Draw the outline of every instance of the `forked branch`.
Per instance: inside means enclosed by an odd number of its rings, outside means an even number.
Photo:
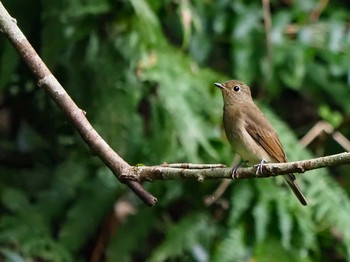
[[[30,69],[37,80],[39,86],[47,92],[69,119],[90,148],[110,169],[120,181],[128,185],[147,205],[152,206],[156,203],[157,199],[154,197],[141,186],[140,182],[147,181],[178,179],[196,179],[199,181],[210,179],[219,179],[226,178],[231,179],[231,169],[219,164],[207,165],[183,163],[177,164],[163,164],[159,166],[144,166],[132,167],[127,163],[115,152],[110,147],[101,137],[91,125],[85,115],[86,113],[77,106],[57,80],[52,74],[30,44],[17,25],[15,20],[8,13],[0,1],[0,31],[7,36]],[[241,179],[275,176],[291,173],[302,173],[309,170],[325,167],[334,166],[345,164],[350,164],[350,153],[342,153],[340,154],[308,160],[277,164],[265,164],[262,169],[262,174],[256,175],[256,169],[253,167],[237,169],[235,179]]]
[[[86,113],[77,106],[58,81],[53,75],[39,56],[16,24],[16,20],[12,18],[4,7],[0,1],[0,31],[7,36],[29,68],[37,80],[40,87],[45,90],[72,123],[91,150],[95,154],[106,164],[119,180],[121,174],[127,174],[131,168],[102,138],[91,125],[85,115]],[[152,206],[156,203],[157,199],[149,193],[136,181],[126,180],[121,181],[128,185],[147,205]]]

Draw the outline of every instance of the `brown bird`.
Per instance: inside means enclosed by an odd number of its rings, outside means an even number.
[[[215,83],[215,86],[221,89],[224,103],[223,122],[226,135],[233,149],[240,155],[242,159],[246,161],[250,164],[260,163],[257,172],[261,166],[265,162],[274,162],[279,163],[288,162],[287,158],[277,134],[270,123],[265,116],[255,104],[251,95],[250,88],[242,82],[235,80],[231,80],[223,83]],[[308,204],[299,187],[293,174],[289,174],[283,176],[287,183],[303,206]]]

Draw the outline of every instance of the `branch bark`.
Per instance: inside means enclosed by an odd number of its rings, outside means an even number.
[[[38,86],[45,90],[69,119],[91,150],[95,154],[105,163],[119,180],[129,186],[147,205],[152,206],[158,201],[136,181],[121,179],[121,176],[127,177],[131,167],[115,152],[109,146],[96,131],[89,122],[85,115],[86,113],[78,107],[50,71],[44,63],[16,24],[16,20],[12,18],[4,7],[0,1],[0,30],[12,43],[35,77],[38,82]]]
[[[210,168],[205,168],[207,165],[202,166],[196,165],[195,168],[191,168],[191,165],[186,166],[186,164],[164,164],[159,166],[145,166],[133,167],[135,172],[131,172],[123,179],[128,179],[140,181],[170,180],[175,179],[196,179],[200,182],[210,179],[232,179],[231,173],[232,169],[224,166],[209,165]],[[307,160],[284,163],[269,163],[263,165],[261,174],[256,175],[256,167],[238,168],[236,172],[235,179],[265,178],[268,177],[282,175],[292,173],[303,173],[312,170],[325,167],[336,166],[346,164],[350,164],[350,153],[347,152],[334,155]]]

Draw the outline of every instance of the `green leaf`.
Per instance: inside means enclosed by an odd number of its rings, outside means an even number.
[[[329,123],[335,128],[337,128],[341,125],[343,121],[343,117],[341,113],[338,111],[332,110],[328,105],[324,104],[322,105],[321,105],[319,109],[319,113],[320,117],[321,117]]]
[[[277,212],[279,219],[279,227],[281,234],[282,238],[282,242],[281,240],[283,246],[286,250],[290,249],[291,245],[292,232],[293,228],[293,224],[292,215],[288,206],[286,202],[283,198],[278,198],[283,200],[277,202]]]
[[[280,71],[279,75],[284,83],[285,84],[290,87],[297,89],[301,88],[302,83],[304,79],[306,73],[305,62],[305,52],[302,47],[303,46],[293,46],[293,49],[288,50],[290,51],[285,55],[284,60],[288,61],[288,65],[284,69]]]
[[[245,183],[240,181],[237,181],[232,191],[231,202],[230,200],[231,205],[228,223],[232,228],[238,222],[240,217],[243,217],[245,211],[249,210],[252,204],[253,196],[254,196],[253,189],[249,183]]]
[[[132,252],[138,251],[143,252],[139,248],[141,242],[151,234],[152,230],[156,230],[155,226],[161,222],[157,220],[156,213],[152,210],[147,207],[140,209],[136,214],[129,217],[127,217],[127,221],[118,231],[112,238],[107,248],[106,253],[106,261],[132,261]],[[145,242],[143,245],[148,249],[151,249],[149,243]],[[139,220],[143,220],[142,224]]]
[[[278,261],[281,261],[287,262],[298,261],[308,261],[306,260],[300,260],[300,258],[296,254],[291,251],[288,252],[280,243],[279,239],[274,238],[270,236],[264,241],[262,241],[258,243],[254,249],[254,256],[257,261],[267,262],[270,261],[275,261],[277,257]]]
[[[257,203],[254,207],[252,211],[253,217],[254,217],[255,225],[256,238],[258,242],[264,240],[268,231],[268,224],[271,218],[269,205],[267,201],[263,199]]]
[[[213,233],[213,227],[210,227],[210,224],[206,215],[197,213],[193,213],[185,217],[175,225],[170,226],[166,233],[164,242],[153,251],[149,261],[153,262],[160,261],[165,261],[165,260],[183,256],[186,251],[196,252],[195,251],[203,240],[203,237],[207,238],[209,236]]]
[[[201,145],[211,157],[218,158],[218,155],[209,143],[207,138],[212,132],[204,121],[204,114],[210,114],[209,109],[204,106],[212,103],[207,87],[204,82],[200,77],[197,70],[188,70],[191,66],[188,61],[181,56],[175,56],[176,52],[173,48],[164,48],[161,53],[154,54],[156,62],[153,64],[148,64],[148,68],[143,73],[141,78],[145,81],[154,81],[159,83],[158,92],[159,100],[171,121],[175,132],[189,160],[199,162],[198,151]],[[181,81],[177,81],[178,74],[182,76]],[[197,110],[202,107],[202,111]],[[211,79],[214,76],[209,75]]]
[[[225,235],[225,238],[219,243],[211,261],[215,262],[244,261],[249,257],[249,251],[244,240],[244,232],[243,226],[237,226],[237,224],[235,228],[230,228]]]
[[[29,201],[26,195],[23,191],[13,188],[8,188],[2,192],[1,197],[1,201],[4,206],[5,207],[12,212],[25,212],[29,207]]]
[[[75,252],[83,246],[87,238],[91,237],[95,234],[98,227],[113,201],[115,197],[115,193],[114,189],[106,186],[101,178],[97,177],[90,183],[85,185],[82,189],[80,193],[83,197],[79,198],[67,212],[67,216],[59,232],[59,242],[69,250]]]
[[[9,83],[15,76],[16,75],[15,70],[18,64],[18,57],[14,48],[9,42],[5,42],[1,53],[0,60],[0,88],[3,88],[9,84]]]

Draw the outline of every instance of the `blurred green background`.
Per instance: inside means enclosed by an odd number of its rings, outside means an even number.
[[[261,1],[220,1],[72,0],[7,0],[3,3],[45,62],[101,135],[129,164],[157,165],[163,162],[222,163],[232,165],[233,154],[221,128],[222,100],[220,92],[212,84],[238,78],[252,86],[253,95],[278,132],[290,160],[299,160],[346,151],[329,135],[321,134],[305,149],[298,141],[322,119],[346,137],[350,137],[349,119],[350,111],[350,50],[349,3],[342,1],[287,0],[270,2],[271,15],[264,20],[264,9]],[[144,184],[159,200],[154,208],[146,207],[126,186],[119,183],[112,174],[89,150],[60,110],[36,84],[31,74],[7,39],[1,34],[0,39],[0,261],[326,261],[350,261],[350,172],[348,167],[337,167],[297,175],[299,183],[309,202],[309,206],[302,207],[280,178],[241,180],[231,183],[219,200],[209,206],[204,200],[216,190],[221,181],[162,181]],[[271,27],[264,27],[270,17]]]

